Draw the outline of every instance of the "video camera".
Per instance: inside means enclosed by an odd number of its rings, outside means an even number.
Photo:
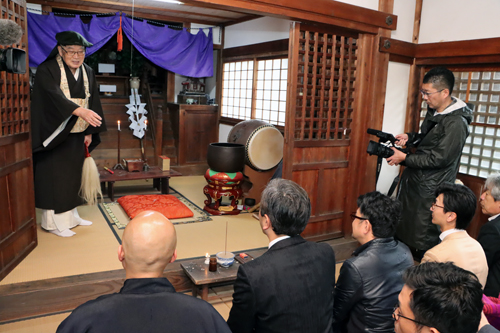
[[[382,158],[387,158],[393,155],[394,151],[389,147],[394,147],[402,152],[406,152],[405,150],[394,146],[397,140],[392,134],[369,128],[366,133],[379,137],[379,142],[377,142],[370,140],[367,150],[368,155],[375,155]],[[390,145],[385,145],[381,142],[386,142],[390,140]]]

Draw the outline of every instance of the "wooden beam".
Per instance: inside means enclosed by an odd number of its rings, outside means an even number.
[[[242,46],[224,49],[224,59],[232,58],[241,56],[245,56],[250,58],[256,56],[260,56],[266,54],[274,54],[278,53],[288,55],[289,39],[282,39],[280,40]]]
[[[132,11],[129,9],[130,7],[115,3],[114,5],[99,5],[98,3],[93,6],[82,5],[48,0],[30,0],[30,3],[45,5],[50,4],[51,11],[57,12],[57,8],[62,9],[70,10],[93,13],[99,13],[118,12],[120,11],[128,15],[132,15]],[[160,9],[155,10],[146,11],[138,10],[134,10],[134,16],[140,18],[158,21],[164,21],[176,23],[183,23],[186,18],[179,16],[169,16],[167,11],[163,11]],[[219,25],[221,21],[198,19],[194,18],[189,20],[193,23],[196,23],[208,25]],[[164,12],[166,14],[154,14],[150,12],[160,13]],[[190,13],[190,16],[198,14]],[[200,16],[204,16],[201,13]]]
[[[137,4],[132,5],[131,3],[119,2],[119,6],[131,9],[134,8],[134,11],[147,10],[158,12],[162,12],[181,15],[186,16],[198,15],[203,16],[207,18],[213,18],[219,20],[226,20],[231,18],[227,16],[223,16],[187,11],[175,10],[152,6],[148,6]],[[80,0],[78,1],[100,4],[109,6],[110,5],[117,6],[117,1],[95,0]],[[186,6],[179,6],[177,7],[187,9]]]
[[[301,0],[259,0],[255,1],[235,0],[186,0],[185,3],[190,4],[204,4],[208,7],[229,10],[239,10],[251,14],[268,16],[303,21],[323,23],[360,31],[378,34],[378,28],[393,30],[397,29],[397,16],[392,14],[381,12],[330,0],[317,0],[312,7],[309,2]]]
[[[420,28],[421,20],[421,16],[422,10],[423,0],[416,0],[415,14],[414,19],[414,24],[412,42],[416,44],[418,44]]]
[[[459,41],[419,44],[417,49],[416,58],[435,58],[463,56],[479,56],[500,55],[500,38],[489,38],[485,39],[480,39]]]
[[[484,65],[488,67],[492,67],[498,69],[500,62],[500,54],[496,55],[470,56],[463,56],[435,58],[416,58],[416,64],[420,66],[436,66],[441,65],[449,67],[455,65],[455,67],[471,65],[471,64],[480,65]]]
[[[416,54],[418,45],[416,44],[407,42],[385,37],[380,37],[379,42],[379,52],[393,54],[410,58],[414,58]]]

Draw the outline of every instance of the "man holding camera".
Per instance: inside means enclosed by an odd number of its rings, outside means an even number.
[[[398,225],[396,236],[410,247],[416,259],[420,260],[427,250],[438,244],[440,232],[436,226],[432,224],[432,216],[429,209],[435,200],[434,192],[439,185],[444,182],[454,182],[459,168],[460,158],[462,150],[469,132],[468,126],[471,122],[473,106],[451,96],[455,79],[451,71],[443,67],[437,67],[430,70],[424,77],[421,91],[422,99],[428,104],[428,110],[420,129],[420,133],[412,133],[400,134],[396,136],[397,144],[403,146],[407,144],[416,145],[416,152],[407,154],[393,147],[394,155],[386,159],[389,165],[402,165],[406,167],[402,175],[398,192],[398,197],[403,206],[402,222]]]

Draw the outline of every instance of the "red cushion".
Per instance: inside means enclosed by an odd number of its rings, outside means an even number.
[[[175,219],[188,217],[192,217],[194,214],[188,207],[173,195],[130,195],[121,197],[117,200],[130,218],[134,218],[138,214],[144,211],[149,210],[157,211],[161,213],[169,219]]]

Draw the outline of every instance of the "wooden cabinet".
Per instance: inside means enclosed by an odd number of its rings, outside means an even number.
[[[207,164],[207,155],[208,145],[214,142],[218,142],[218,131],[219,115],[218,106],[206,105],[195,105],[168,103],[167,106],[170,117],[177,149],[178,161],[178,165],[197,164]]]

